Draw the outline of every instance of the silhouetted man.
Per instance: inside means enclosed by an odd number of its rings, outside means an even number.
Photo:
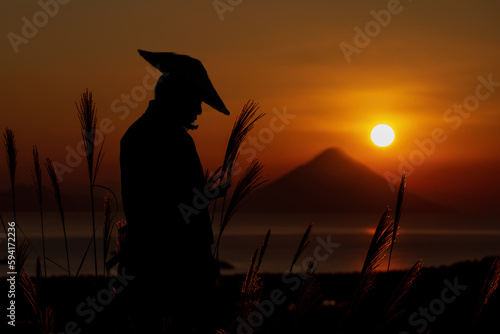
[[[210,314],[209,310],[202,310],[203,306],[213,303],[217,273],[217,265],[212,254],[213,235],[208,208],[202,208],[186,220],[179,207],[183,204],[192,208],[196,189],[203,194],[205,185],[204,173],[193,140],[186,130],[198,128],[194,123],[202,111],[200,103],[204,102],[224,114],[229,115],[228,111],[212,84],[201,62],[188,56],[171,53],[155,53],[139,50],[140,55],[163,73],[155,88],[155,99],[150,101],[148,109],[127,131],[121,141],[120,164],[123,205],[127,221],[126,241],[120,254],[120,267],[125,268],[127,273],[137,277],[128,292],[129,301],[139,303],[137,312],[155,321],[166,311],[171,317],[174,326],[204,327],[210,319],[203,319],[204,315]],[[190,333],[189,328],[183,328],[182,333]],[[148,319],[141,319],[147,327]]]

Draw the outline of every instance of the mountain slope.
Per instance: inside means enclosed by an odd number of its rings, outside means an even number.
[[[309,162],[294,169],[274,182],[263,187],[252,195],[247,203],[242,206],[243,211],[269,212],[381,212],[387,205],[394,207],[397,197],[397,192],[392,192],[384,178],[374,172],[366,166],[353,159],[341,150],[337,148],[332,148],[324,151]],[[453,210],[424,199],[408,191],[405,195],[404,209],[410,211],[430,212],[441,211],[453,211]],[[408,186],[411,190],[411,178]]]

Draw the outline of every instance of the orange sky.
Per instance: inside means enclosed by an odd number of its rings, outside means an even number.
[[[9,3],[1,12],[0,29],[5,37],[1,43],[0,66],[2,75],[0,127],[14,129],[19,147],[19,183],[30,183],[31,147],[37,143],[41,156],[65,163],[67,145],[75,150],[80,139],[79,126],[74,102],[86,88],[92,89],[101,119],[108,119],[113,129],[107,136],[100,183],[118,188],[118,142],[128,126],[142,114],[153,94],[147,87],[154,81],[135,49],[184,53],[203,60],[213,82],[232,114],[227,118],[206,106],[199,121],[200,129],[193,133],[204,167],[213,169],[222,159],[227,139],[236,114],[247,99],[252,98],[260,103],[262,111],[268,114],[255,129],[254,135],[260,135],[258,157],[266,166],[266,177],[273,179],[329,147],[338,146],[379,173],[396,173],[401,161],[421,158],[416,141],[429,143],[433,132],[442,129],[447,137],[426,155],[409,177],[409,188],[427,197],[469,211],[498,210],[500,177],[496,175],[500,160],[498,133],[500,126],[500,86],[478,88],[480,76],[500,83],[500,23],[497,17],[500,5],[492,1],[434,1],[428,0],[400,1],[295,1],[232,1],[240,4],[219,15],[211,1],[119,1],[73,0],[59,6],[57,13],[47,19],[26,43],[13,46],[11,33],[23,36],[23,18],[43,20],[42,7],[35,1]],[[387,148],[377,148],[369,140],[371,127],[386,122],[396,130],[396,142]],[[64,176],[63,192],[75,190],[80,184],[86,168],[82,165]],[[469,114],[446,111],[456,104],[472,103],[478,92],[482,98]],[[369,44],[356,43],[356,26],[364,32],[367,24],[372,29]],[[293,118],[282,128],[272,112],[286,110]],[[359,48],[348,61],[340,47],[342,42]],[[0,190],[8,189],[6,165],[2,162]],[[132,105],[124,109],[123,94],[136,96]],[[375,20],[372,10],[385,20],[384,25],[369,23]],[[269,128],[281,129],[268,140]],[[381,13],[391,13],[389,19]]]

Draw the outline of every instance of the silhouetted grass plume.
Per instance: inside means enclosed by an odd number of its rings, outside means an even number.
[[[15,246],[15,271],[18,277],[22,272],[23,272],[25,263],[27,258],[29,254],[29,244],[26,239],[21,239]]]
[[[499,285],[500,279],[500,256],[497,256],[494,260],[481,291],[481,293],[475,310],[473,319],[472,324],[474,326],[478,320],[483,310],[488,303],[491,296],[497,289]]]
[[[93,98],[92,93],[87,90],[81,95],[80,101],[75,103],[80,124],[82,137],[87,160],[87,164],[89,180],[92,221],[92,239],[94,254],[94,262],[95,276],[97,276],[97,257],[96,234],[95,218],[94,199],[94,188],[96,179],[103,157],[102,144],[98,153],[95,157],[95,144],[97,120],[98,120],[97,110]]]
[[[14,220],[17,224],[16,209],[15,183],[16,176],[17,160],[17,156],[18,152],[17,148],[14,134],[12,130],[6,127],[4,135],[4,145],[6,153],[6,158],[9,174],[11,189],[12,201],[12,205]],[[17,244],[17,232],[15,236]]]
[[[389,247],[392,239],[392,235],[394,226],[394,222],[390,215],[390,209],[387,208],[384,212],[378,224],[366,256],[365,260],[355,291],[353,298],[352,298],[348,309],[340,325],[339,329],[342,333],[350,323],[353,316],[359,309],[361,303],[367,295],[374,287],[374,283],[376,275],[376,270],[380,265],[385,253]]]
[[[68,276],[71,276],[68,245],[67,240],[66,227],[64,214],[62,193],[60,183],[57,174],[54,168],[53,163],[50,158],[46,158],[46,163],[45,163],[48,174],[51,182],[51,186],[58,208],[62,224],[64,239],[66,256],[67,264],[67,268]]]
[[[306,279],[302,281],[302,282],[297,299],[293,317],[292,332],[298,332],[300,328],[299,326],[310,312],[320,303],[322,298],[319,281],[317,280],[315,272],[318,266],[317,262],[313,259],[308,264],[305,274]]]
[[[387,304],[377,325],[377,330],[380,331],[384,328],[384,326],[403,312],[404,310],[402,303],[403,298],[406,296],[411,289],[415,281],[419,276],[423,265],[422,258],[415,263],[415,264],[405,275],[394,291],[393,295],[392,295]]]
[[[36,144],[33,148],[33,152],[34,168],[30,169],[39,207],[40,214],[40,218],[42,237],[42,246],[43,258],[44,274],[45,278],[47,277],[46,262],[46,258],[45,235],[44,230],[43,209],[42,186],[42,174],[37,147]]]
[[[309,244],[309,239],[311,235],[314,224],[310,222],[310,224],[303,235],[303,236],[296,252],[293,258],[289,271],[292,272],[294,266],[297,261],[305,250]]]
[[[406,189],[406,172],[403,172],[398,193],[396,208],[395,213],[394,223],[394,227],[389,254],[388,261],[388,270],[389,272],[393,248],[394,246],[399,229],[399,223],[401,216],[402,207],[405,189]]]
[[[104,212],[103,235],[103,271],[106,275],[106,267],[107,257],[111,241],[112,233],[114,224],[113,226],[112,204],[112,196],[110,192],[106,192],[104,199]]]
[[[223,184],[223,180],[226,179],[224,183],[226,187],[223,198],[223,203],[221,211],[221,226],[225,208],[225,204],[227,195],[227,188],[230,184],[235,164],[238,158],[240,146],[242,145],[245,140],[248,133],[253,129],[256,122],[265,115],[264,113],[256,114],[259,108],[258,104],[252,100],[248,100],[244,105],[233,126],[227,145],[223,162],[221,166],[215,171],[211,177],[206,177],[208,184],[214,188]],[[217,201],[217,197],[214,202],[212,216],[212,223],[215,216]]]
[[[254,159],[246,169],[237,184],[230,200],[226,211],[222,213],[221,223],[215,249],[215,253],[217,260],[219,257],[219,250],[221,237],[230,220],[243,200],[253,191],[262,184],[265,182],[261,180],[262,169],[263,171],[263,165],[259,163],[257,159]]]
[[[241,296],[241,307],[240,316],[243,318],[247,318],[251,312],[252,313],[256,306],[260,301],[263,289],[263,283],[259,274],[260,272],[260,267],[263,258],[266,251],[270,235],[270,231],[269,229],[264,240],[256,249],[250,260],[250,266],[242,285]]]
[[[41,279],[40,272],[37,270],[36,284],[34,283],[26,272],[27,271],[23,271],[21,275],[19,284],[35,315],[37,322],[39,326],[39,330],[41,334],[45,334],[54,333],[55,326],[54,323],[54,317],[53,310],[48,306],[43,306],[40,300],[39,287],[39,283]],[[39,258],[37,261],[37,268],[40,264]]]
[[[256,115],[259,108],[259,104],[252,100],[248,100],[245,104],[234,124],[228,142],[224,159],[222,166],[222,174],[229,170],[237,159],[239,152],[240,145],[245,141],[247,135],[254,127],[255,123],[265,115],[264,113]]]

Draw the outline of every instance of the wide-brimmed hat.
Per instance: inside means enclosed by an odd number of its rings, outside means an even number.
[[[186,55],[177,54],[172,52],[151,52],[138,49],[138,51],[141,56],[153,66],[163,73],[183,78],[187,82],[193,85],[196,91],[200,92],[202,101],[218,111],[226,115],[230,114],[214,87],[203,64],[199,60]]]

